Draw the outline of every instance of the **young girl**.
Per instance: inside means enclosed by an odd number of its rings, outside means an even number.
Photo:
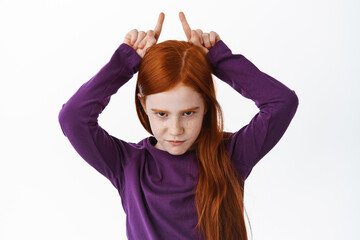
[[[218,240],[247,239],[243,210],[244,182],[257,162],[265,156],[277,143],[284,134],[297,110],[298,98],[294,91],[272,77],[261,71],[242,55],[232,53],[216,32],[204,33],[200,30],[191,30],[182,11],[179,16],[188,41],[169,40],[157,44],[164,19],[164,14],[160,13],[156,28],[146,33],[135,29],[129,32],[108,63],[92,78],[81,86],[77,92],[63,105],[59,115],[59,121],[63,132],[80,156],[108,179],[118,189],[126,216],[127,237],[132,240],[157,239],[197,239]],[[98,116],[108,104],[112,95],[134,75],[138,71],[135,99],[137,113],[142,125],[152,135],[137,143],[126,142],[111,135],[98,125]],[[223,132],[221,108],[216,100],[212,74],[228,84],[243,96],[254,101],[259,111],[248,124],[236,132],[228,133]]]

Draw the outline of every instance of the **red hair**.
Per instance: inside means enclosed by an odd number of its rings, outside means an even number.
[[[145,98],[149,95],[169,90],[181,83],[192,88],[202,95],[207,110],[203,120],[202,128],[197,139],[194,144],[198,160],[199,172],[198,184],[195,189],[195,200],[198,217],[197,227],[207,240],[218,240],[222,239],[229,240],[247,240],[247,236],[243,208],[244,203],[243,198],[244,191],[243,187],[244,181],[237,172],[232,164],[225,147],[225,141],[230,135],[223,132],[223,120],[221,108],[216,99],[215,91],[210,60],[200,47],[190,42],[172,40],[168,40],[151,46],[144,56],[139,66],[135,97],[136,110],[141,123],[148,132],[153,135],[149,121],[138,97],[138,93]]]

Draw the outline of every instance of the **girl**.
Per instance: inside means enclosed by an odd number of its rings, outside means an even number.
[[[261,71],[242,55],[232,53],[216,32],[204,33],[199,29],[195,31],[190,29],[183,12],[179,12],[179,16],[188,41],[169,40],[156,44],[159,37],[164,19],[164,14],[160,13],[157,25],[154,31],[150,30],[146,33],[135,29],[129,32],[108,63],[92,78],[81,86],[77,92],[64,104],[59,114],[59,121],[63,132],[75,149],[85,161],[110,180],[117,189],[121,198],[126,217],[127,237],[135,240],[154,239],[197,239],[218,240],[247,239],[243,210],[244,182],[257,162],[265,156],[276,144],[284,134],[297,110],[298,98],[294,91],[272,77]],[[98,125],[98,116],[108,104],[112,95],[134,75],[138,71],[135,99],[137,113],[142,125],[152,135],[137,143],[126,142],[111,135]],[[236,132],[230,133],[223,132],[221,108],[216,100],[212,74],[228,84],[243,96],[254,101],[259,111],[248,124]]]

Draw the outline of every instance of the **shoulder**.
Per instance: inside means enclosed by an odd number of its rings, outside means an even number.
[[[120,139],[114,136],[111,137],[115,140],[115,142],[118,150],[117,157],[120,161],[122,168],[124,168],[131,162],[136,162],[141,159],[143,159],[146,153],[146,144],[147,138],[145,138],[138,142],[133,142],[122,139]]]
[[[224,143],[228,150],[231,150],[229,149],[230,147],[233,143],[232,143],[235,133],[231,132],[225,132],[224,130],[223,135],[223,139],[222,139]]]

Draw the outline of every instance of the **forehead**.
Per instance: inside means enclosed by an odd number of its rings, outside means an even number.
[[[147,108],[152,108],[152,107],[164,110],[175,110],[173,111],[194,107],[203,107],[203,100],[200,94],[190,87],[180,84],[175,87],[167,91],[159,93],[148,95],[146,98],[146,104]]]

